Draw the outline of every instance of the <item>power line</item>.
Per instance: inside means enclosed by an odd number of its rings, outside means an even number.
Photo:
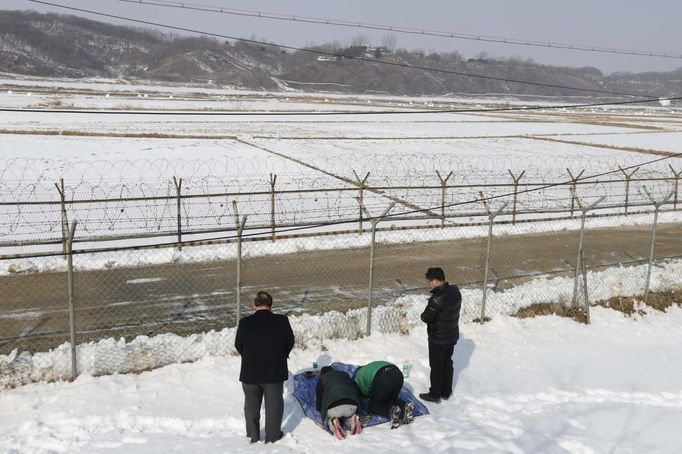
[[[202,111],[145,111],[111,110],[55,109],[0,108],[0,112],[27,113],[74,114],[115,115],[144,115],[167,116],[246,116],[250,117],[257,116],[305,116],[390,115],[421,114],[432,114],[451,113],[455,114],[478,113],[495,113],[517,111],[550,110],[576,108],[600,107],[638,104],[652,102],[682,100],[682,96],[625,101],[601,102],[582,104],[567,104],[509,107],[482,109],[457,109],[413,110],[365,111],[336,111],[314,112],[310,111],[298,112],[270,112]]]
[[[596,89],[574,87],[547,83],[535,82],[456,71],[387,61],[355,56],[344,56],[346,59],[396,67],[406,68],[438,73],[511,83],[551,88],[630,97],[640,97],[659,98],[655,95],[644,95]],[[259,45],[310,53],[327,56],[336,57],[337,55],[331,52],[283,45],[250,39],[246,39],[228,35],[197,30],[193,29],[137,19],[64,5],[40,0],[27,0],[30,2],[78,12],[127,21],[147,25],[231,40],[236,40]]]
[[[383,31],[396,33],[485,42],[523,46],[569,50],[615,54],[678,59],[682,59],[682,54],[667,53],[650,51],[642,51],[576,44],[550,42],[470,34],[378,24],[356,22],[345,20],[320,18],[304,16],[298,16],[279,13],[265,12],[227,8],[201,4],[171,1],[117,0],[121,2],[208,12],[237,16],[322,25],[326,25]]]

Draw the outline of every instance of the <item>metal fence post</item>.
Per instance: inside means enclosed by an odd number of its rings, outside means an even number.
[[[577,182],[585,170],[580,171],[576,176],[573,175],[570,169],[566,168],[567,171],[572,181],[572,183],[568,190],[571,192],[571,206],[570,213],[571,219],[574,215],[575,203],[575,194],[577,187]]]
[[[178,251],[182,251],[182,233],[181,218],[182,214],[181,213],[182,203],[181,196],[182,182],[182,178],[178,179],[174,175],[173,180],[176,189],[177,207],[177,229],[178,247]]]
[[[438,170],[435,171],[441,183],[441,228],[444,228],[445,222],[445,205],[447,182],[454,173],[450,171],[446,178],[442,178],[442,177]]]
[[[365,184],[370,174],[368,171],[364,178],[361,179],[358,175],[354,169],[353,173],[357,181],[359,188],[359,194],[358,198],[359,202],[359,219],[358,234],[362,236],[363,230],[363,220],[364,198],[364,192]]]
[[[574,190],[573,193],[572,191],[573,197],[582,213],[581,218],[581,225],[579,242],[578,255],[577,254],[572,301],[572,306],[576,306],[578,297],[578,283],[581,271],[581,264],[585,262],[583,257],[584,251],[584,237],[586,217],[587,213],[595,207],[605,199],[605,196],[600,197],[597,201],[592,204],[585,207],[577,196]]]
[[[68,290],[69,314],[70,341],[71,359],[71,379],[75,380],[77,376],[76,334],[74,282],[73,271],[73,251],[72,249],[77,221],[74,220],[71,225],[68,235],[66,247]]]
[[[236,200],[233,200],[233,207],[237,236],[237,258],[236,281],[236,325],[239,324],[241,312],[241,273],[242,251],[242,234],[247,218],[246,214],[242,217],[241,222],[239,217]]]
[[[652,230],[651,239],[649,260],[648,264],[644,298],[644,302],[647,303],[650,289],[650,280],[654,257],[657,223],[659,211],[660,207],[668,201],[673,196],[673,192],[671,192],[661,201],[657,202],[646,187],[642,185],[642,188],[654,206],[655,210],[654,219]]]
[[[377,224],[382,220],[394,206],[396,202],[392,202],[380,216],[373,218],[362,203],[360,201],[361,208],[365,213],[370,221],[371,225],[370,255],[369,274],[368,304],[367,323],[366,331],[367,336],[371,335],[371,320],[373,296],[373,282],[374,260],[375,240]]]
[[[682,170],[678,172],[676,172],[672,165],[668,164],[675,177],[674,186],[674,192],[673,209],[676,210],[677,208],[678,198],[679,180],[682,173]]]
[[[62,243],[62,248],[64,253],[66,254],[68,237],[69,229],[68,219],[66,210],[64,181],[62,177],[59,184],[55,183],[55,185],[60,195],[61,207],[60,213],[61,219]],[[68,259],[65,254],[64,259]]]
[[[271,172],[269,181],[270,183],[271,207],[271,239],[274,243],[275,239],[276,223],[276,219],[275,210],[276,206],[275,195],[276,197],[275,186],[277,178],[276,173],[274,176]]]
[[[492,236],[494,219],[505,209],[508,204],[505,202],[498,210],[493,213],[490,210],[489,205],[484,196],[483,192],[479,192],[479,194],[483,203],[489,218],[488,233],[484,272],[484,277],[482,287],[482,295],[481,310],[480,323],[485,323],[485,313],[487,297],[487,285]]]
[[[525,170],[521,172],[521,174],[517,177],[512,173],[509,168],[508,171],[512,178],[514,186],[513,202],[512,213],[512,225],[515,225],[516,221],[516,212],[517,202],[518,188],[519,182],[525,173]]]
[[[618,166],[620,170],[624,175],[626,179],[626,184],[625,205],[625,209],[624,214],[626,215],[628,214],[629,198],[630,181],[632,177],[637,170],[639,170],[640,167],[635,168],[632,172],[628,174],[625,170]]]
[[[587,272],[585,264],[585,256],[583,252],[581,259],[582,276],[584,285],[583,284],[584,307],[585,312],[587,320],[587,324],[591,323],[590,309],[589,302],[589,298],[587,280]]]

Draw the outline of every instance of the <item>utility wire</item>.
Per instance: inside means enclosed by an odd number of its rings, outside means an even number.
[[[552,183],[540,187],[530,188],[520,191],[502,194],[427,208],[418,209],[388,214],[382,217],[371,217],[322,222],[315,224],[278,229],[274,233],[278,234],[299,231],[331,226],[355,223],[360,220],[367,221],[378,219],[385,220],[411,214],[428,212],[443,208],[447,208],[484,202],[512,196],[516,194],[522,194],[545,190],[553,187],[571,185],[577,182],[617,173],[635,168],[642,167],[673,158],[682,157],[682,152],[671,155],[635,164],[626,167],[585,176],[563,182]],[[238,239],[239,235],[224,235],[226,236],[213,237],[189,241],[156,243],[152,245],[144,245],[117,247],[114,251],[134,250],[156,248],[167,246],[188,245],[199,243],[213,242]],[[242,233],[241,238],[261,239],[270,238],[273,234],[272,228],[264,227],[262,232]],[[81,254],[111,251],[111,248],[97,248],[84,250],[74,250],[71,254]],[[64,252],[49,252],[47,253],[39,253],[28,256],[22,256],[22,258],[33,258],[55,256],[63,256]]]
[[[354,56],[343,57],[347,59],[396,67],[406,68],[438,73],[511,83],[551,88],[632,97],[641,97],[658,98],[658,95],[648,95],[627,93],[605,90],[574,87],[555,84],[528,81],[463,72],[388,61]],[[327,56],[336,57],[337,55],[331,52],[283,45],[250,39],[246,39],[228,35],[203,31],[182,27],[137,19],[54,3],[40,0],[28,0],[29,2],[74,11],[147,25],[226,39],[240,41],[259,45],[310,53]]]
[[[375,30],[404,34],[417,35],[466,40],[523,46],[594,52],[675,59],[682,59],[682,54],[647,51],[642,51],[576,44],[550,42],[470,34],[404,27],[400,26],[355,22],[346,20],[320,18],[304,16],[298,16],[279,13],[265,12],[227,8],[201,4],[170,1],[116,0],[120,2],[199,11],[246,17],[313,24]]]
[[[455,113],[459,114],[470,113],[488,113],[518,111],[548,110],[626,105],[645,103],[650,102],[682,100],[682,96],[672,97],[653,98],[638,100],[611,102],[602,102],[583,104],[568,104],[510,107],[482,109],[449,109],[422,110],[360,111],[314,112],[309,111],[299,112],[263,112],[213,111],[147,111],[103,110],[53,109],[0,108],[0,112],[27,113],[81,114],[108,115],[145,115],[178,116],[326,116],[369,115],[426,114]]]

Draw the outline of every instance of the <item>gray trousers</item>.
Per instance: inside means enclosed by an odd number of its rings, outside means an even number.
[[[245,398],[244,411],[246,423],[246,432],[252,443],[260,441],[260,413],[263,396],[265,399],[265,442],[274,442],[280,439],[284,405],[283,402],[283,382],[278,383],[264,384],[248,384],[242,383]]]

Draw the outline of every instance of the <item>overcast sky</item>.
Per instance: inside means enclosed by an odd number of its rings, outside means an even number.
[[[329,0],[188,0],[188,4],[201,5],[340,20],[478,35],[633,50],[682,54],[682,1],[678,0],[448,0],[347,0],[342,2]],[[117,0],[46,0],[55,3],[172,25],[247,38],[254,36],[283,45],[300,46],[336,41],[346,45],[359,35],[363,35],[373,44],[381,44],[387,32],[362,29],[243,17],[127,3]],[[608,73],[616,71],[667,71],[682,67],[682,59],[610,54],[554,49],[547,49],[394,33],[398,47],[428,51],[457,51],[467,59],[484,52],[493,57],[529,57],[540,63],[569,66],[594,66]],[[109,19],[21,0],[0,0],[0,9],[29,9],[79,15],[97,20],[132,25],[128,22]]]

